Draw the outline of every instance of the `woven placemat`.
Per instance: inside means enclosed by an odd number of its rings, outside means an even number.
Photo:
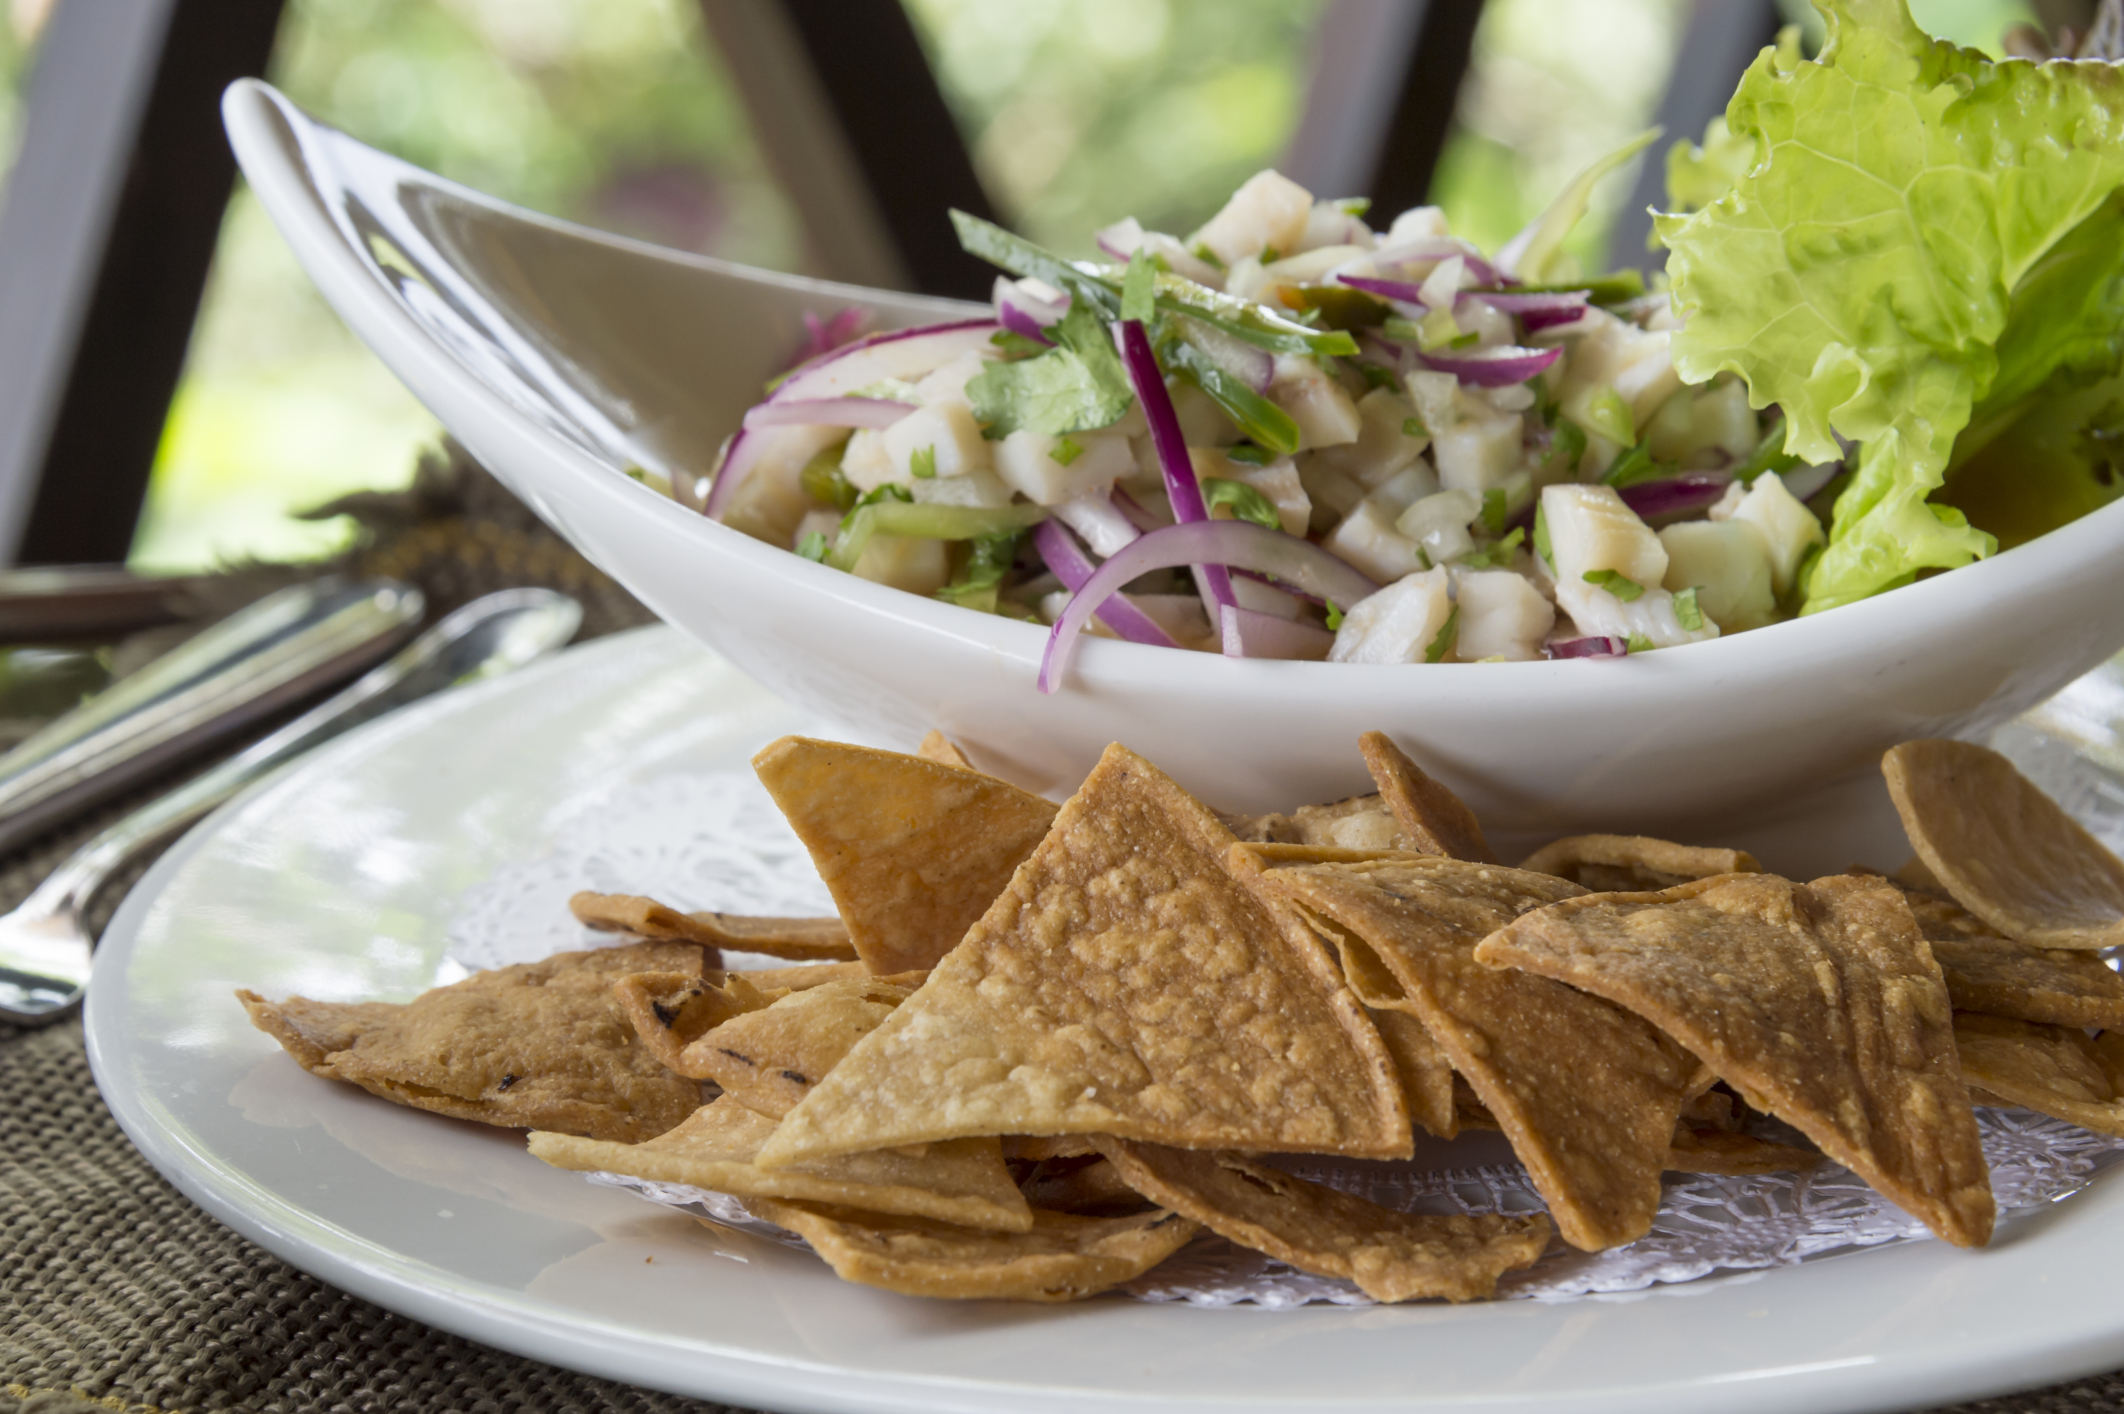
[[[743,1414],[728,1407],[663,1395],[549,1367],[437,1331],[318,1282],[221,1226],[157,1176],[117,1127],[92,1083],[77,1021],[36,1031],[0,1027],[0,1414],[183,1414],[214,1409],[279,1414],[611,1411],[615,1414]],[[648,622],[647,613],[460,458],[428,463],[412,492],[345,506],[373,528],[372,539],[343,562],[359,572],[390,572],[422,586],[437,613],[497,588],[531,583],[564,589],[585,600],[587,636]],[[1993,1414],[2124,1414],[2124,1373],[1956,1408]],[[12,908],[69,850],[130,805],[124,802],[0,865],[0,909]]]

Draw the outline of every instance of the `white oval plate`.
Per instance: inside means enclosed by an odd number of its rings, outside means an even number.
[[[424,1322],[533,1358],[671,1392],[789,1411],[1348,1410],[1748,1411],[1918,1409],[2124,1365],[2124,1328],[2113,1277],[2124,1265],[2124,1184],[2111,1177],[2054,1209],[2015,1222],[1981,1254],[1921,1241],[1785,1268],[1566,1304],[1207,1310],[1106,1299],[1068,1307],[922,1301],[840,1283],[811,1256],[703,1225],[532,1160],[516,1134],[406,1110],[304,1074],[244,1017],[232,990],[333,999],[408,998],[446,973],[445,927],[465,891],[553,848],[560,821],[667,770],[735,770],[765,740],[814,725],[672,631],[654,628],[570,652],[545,666],[414,708],[347,739],[221,811],[162,860],[129,898],[102,944],[86,1015],[91,1065],[117,1119],[160,1172],[215,1216],[309,1273]]]

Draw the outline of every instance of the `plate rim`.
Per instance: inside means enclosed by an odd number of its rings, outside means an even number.
[[[452,1278],[445,1269],[356,1235],[271,1193],[219,1159],[187,1143],[121,1059],[123,982],[155,903],[219,842],[259,795],[415,738],[439,721],[478,711],[602,652],[613,656],[662,634],[674,663],[682,652],[715,656],[667,627],[654,626],[577,647],[531,669],[435,699],[365,727],[245,791],[184,836],[134,885],[105,933],[98,952],[119,967],[97,966],[86,1001],[84,1031],[91,1071],[117,1123],[157,1172],[218,1221],[317,1279],[429,1326],[513,1354],[631,1385],[803,1414],[864,1414],[876,1410],[1027,1411],[1098,1406],[1109,1410],[1262,1409],[1285,1394],[1238,1401],[1222,1394],[1193,1399],[866,1369],[824,1360],[800,1361],[728,1348],[676,1348],[651,1334],[553,1310],[549,1301]],[[1914,1409],[2061,1382],[2124,1365],[2124,1313],[2101,1321],[2097,1303],[2082,1303],[2079,1320],[2009,1335],[2000,1321],[1875,1356],[1730,1371],[1722,1376],[1617,1384],[1568,1398],[1572,1411],[1688,1409],[1714,1393],[1724,1409]],[[1560,1408],[1556,1394],[1501,1391],[1426,1399],[1337,1399],[1324,1388],[1320,1408],[1444,1411],[1500,1408]],[[1270,1320],[1295,1313],[1140,1305],[1128,1308],[1176,1322]],[[1641,1294],[1639,1310],[1661,1296],[1801,1277],[1802,1268],[1711,1278]],[[2111,1177],[2076,1195],[2070,1214],[2124,1208],[2124,1184]],[[2011,1247],[2040,1241],[2069,1214],[2061,1207],[2016,1222]],[[1436,1309],[1435,1330],[1500,1308],[1471,1305]],[[2124,1256],[2124,1216],[2107,1224]],[[1879,1264],[1890,1252],[1853,1252],[1847,1257]],[[1937,1244],[1911,1244],[1904,1254],[1932,1252]],[[1375,1308],[1349,1308],[1350,1322]]]

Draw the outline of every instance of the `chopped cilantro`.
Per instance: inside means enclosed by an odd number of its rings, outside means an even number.
[[[1244,482],[1228,478],[1204,477],[1200,483],[1206,505],[1213,511],[1220,506],[1228,508],[1235,519],[1244,520],[1274,530],[1282,530],[1281,520],[1273,503],[1256,488]]]
[[[1122,319],[1146,322],[1150,320],[1154,311],[1156,267],[1148,258],[1142,258],[1140,252],[1130,256],[1123,280],[1120,313]]]
[[[1631,632],[1626,641],[1626,653],[1641,653],[1651,651],[1656,647],[1649,637],[1639,632]]]
[[[1483,492],[1479,519],[1492,537],[1503,535],[1508,515],[1507,492],[1501,487],[1492,487]]]
[[[1425,663],[1439,663],[1457,644],[1459,606],[1455,604],[1438,633],[1425,650]]]
[[[1480,337],[1477,331],[1469,331],[1448,339],[1446,347],[1454,349],[1467,348],[1477,343]]]
[[[1575,468],[1583,456],[1588,445],[1586,432],[1575,423],[1567,420],[1555,426],[1552,439],[1552,455],[1558,458],[1562,466],[1567,469]]]
[[[1198,259],[1222,272],[1228,268],[1205,243],[1197,241],[1188,251]]]
[[[1538,556],[1553,569],[1554,559],[1545,516],[1545,508],[1537,504],[1534,526],[1534,547]]]
[[[1332,204],[1336,209],[1351,217],[1362,217],[1370,210],[1372,203],[1371,198],[1359,196],[1333,200]]]
[[[1427,438],[1431,435],[1428,428],[1420,418],[1415,416],[1410,416],[1403,420],[1401,431],[1404,436],[1414,438]]]
[[[1325,608],[1327,629],[1331,631],[1339,631],[1343,624],[1345,616],[1342,610],[1332,601],[1326,601]]]
[[[1065,316],[1048,331],[1058,345],[1026,359],[991,363],[966,384],[966,393],[986,436],[997,439],[1022,429],[1052,435],[1108,426],[1127,411],[1135,397],[1104,320],[1092,311],[1089,300],[1074,300]]]
[[[1063,436],[1056,441],[1049,453],[1049,457],[1058,464],[1066,467],[1070,465],[1083,454],[1083,447],[1068,436]]]
[[[1464,557],[1461,562],[1463,568],[1484,569],[1509,562],[1513,554],[1525,540],[1525,529],[1515,526],[1505,537]]]
[[[1266,265],[1274,263],[1282,258],[1281,252],[1273,245],[1264,247],[1259,257],[1261,264]]]
[[[1370,389],[1395,386],[1397,379],[1394,371],[1378,364],[1366,362],[1356,364],[1355,367]]]
[[[1274,454],[1264,448],[1241,443],[1226,450],[1227,459],[1239,464],[1258,467],[1268,465],[1275,459]]]
[[[1692,587],[1675,593],[1673,600],[1677,620],[1685,630],[1698,631],[1703,627],[1703,617],[1698,600],[1698,588]]]
[[[910,473],[913,478],[919,480],[935,479],[937,472],[937,455],[934,445],[919,448],[910,453]]]
[[[1014,564],[1020,545],[1028,532],[1022,530],[975,537],[968,541],[964,558],[952,581],[938,590],[935,597],[988,612],[998,612],[998,593],[1002,580]]]
[[[1617,599],[1623,602],[1633,602],[1644,594],[1644,586],[1612,569],[1598,569],[1585,572],[1582,577],[1585,582],[1606,590]]]
[[[1661,479],[1674,475],[1677,470],[1676,464],[1654,460],[1650,452],[1648,439],[1636,444],[1617,458],[1602,478],[1603,484],[1619,489],[1651,480]]]
[[[816,562],[824,562],[828,551],[828,545],[824,534],[816,531],[806,534],[795,551],[800,557]]]

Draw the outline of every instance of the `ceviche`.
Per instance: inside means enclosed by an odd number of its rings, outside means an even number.
[[[1323,200],[1273,170],[1256,174],[1200,229],[1181,237],[1125,220],[1096,233],[1102,260],[1067,260],[965,213],[952,213],[963,245],[1002,269],[986,316],[860,337],[846,318],[815,328],[814,354],[771,385],[709,476],[674,493],[730,526],[867,580],[1052,627],[1039,684],[1052,691],[1080,633],[1243,656],[1373,663],[1439,663],[1613,657],[1689,644],[1850,602],[2031,537],[2112,499],[2120,490],[2109,449],[2124,432],[2124,81],[2104,58],[1992,59],[1925,37],[1899,0],[1824,0],[1830,43],[1807,61],[1792,30],[1756,61],[1705,142],[1669,154],[1668,276],[1653,290],[1634,272],[1581,278],[1564,246],[1597,184],[1654,140],[1649,132],[1583,172],[1527,229],[1493,253],[1457,236],[1436,206],[1374,224],[1363,200]]]

